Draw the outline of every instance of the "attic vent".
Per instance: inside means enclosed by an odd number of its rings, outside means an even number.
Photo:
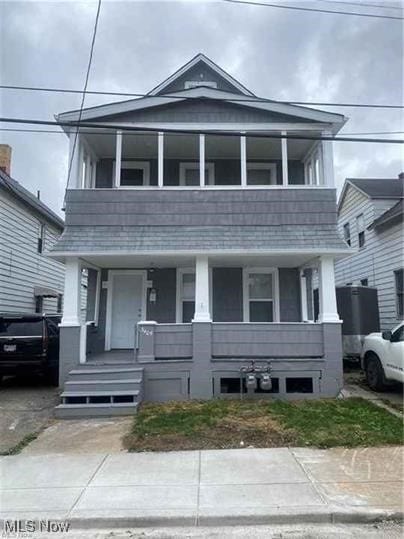
[[[203,86],[213,88],[217,88],[217,83],[212,81],[197,80],[199,81],[193,80],[195,81],[185,81],[184,87],[185,89],[189,89],[198,87]]]

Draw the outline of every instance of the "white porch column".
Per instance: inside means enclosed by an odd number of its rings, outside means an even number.
[[[241,175],[241,184],[242,188],[247,186],[247,159],[246,142],[246,138],[243,134],[240,138],[240,153]]]
[[[80,134],[72,131],[69,134],[69,172],[67,188],[70,189],[76,189],[80,188],[80,179],[81,175],[80,160],[80,145]]]
[[[116,136],[116,150],[115,171],[115,187],[118,187],[120,184],[121,172],[122,150],[122,131],[118,130],[117,129]]]
[[[308,321],[308,307],[307,288],[307,284],[305,275],[303,270],[301,270],[300,273],[300,280],[301,302],[301,312],[302,320],[303,322]]]
[[[81,325],[81,263],[79,258],[66,258],[65,267],[65,279],[63,303],[63,315],[61,325],[64,326],[77,326]]]
[[[322,148],[323,178],[324,184],[330,187],[335,187],[334,173],[333,152],[333,145],[332,141],[322,141]],[[324,136],[332,136],[332,133],[329,131],[323,131],[322,134]]]
[[[283,186],[287,186],[289,182],[288,181],[288,163],[287,142],[287,138],[282,138],[281,140],[282,156],[282,180]],[[281,131],[282,136],[284,136],[288,133],[285,131]]]
[[[334,257],[327,255],[320,257],[319,262],[319,322],[326,323],[338,323],[340,320],[337,309],[334,267]]]
[[[158,136],[158,187],[163,187],[164,183],[164,133],[159,131]]]
[[[200,133],[199,138],[199,165],[200,187],[204,187],[206,179],[205,178],[205,135]]]
[[[209,264],[207,256],[197,256],[196,259],[195,284],[195,312],[193,322],[211,322],[209,299]]]
[[[84,177],[83,187],[87,189],[91,187],[91,178],[92,168],[91,164],[92,162],[91,157],[89,153],[87,153],[85,159],[85,179]]]
[[[96,173],[97,163],[96,159],[93,159],[92,163],[91,176],[91,187],[94,188],[96,187]]]

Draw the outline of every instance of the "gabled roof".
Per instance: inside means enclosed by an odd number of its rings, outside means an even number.
[[[11,194],[26,206],[38,214],[58,228],[62,230],[64,229],[64,221],[59,217],[34,195],[15,180],[8,175],[4,171],[0,170],[0,189],[3,189]]]
[[[398,222],[403,221],[404,211],[404,199],[402,198],[396,204],[381,215],[370,225],[369,229],[377,228],[384,225],[390,224],[394,224]]]
[[[404,197],[404,181],[400,178],[391,179],[373,178],[346,178],[338,203],[338,211],[339,211],[345,198],[348,187],[350,186],[356,189],[369,198],[374,199],[398,199]]]
[[[176,80],[183,76],[198,64],[203,64],[212,70],[221,78],[231,85],[237,92],[247,96],[254,96],[254,94],[215,63],[203,54],[199,53],[188,62],[181,67],[170,76],[149,92],[149,95],[155,95],[164,94],[164,90]]]
[[[189,99],[201,99],[224,100],[229,103],[242,107],[247,107],[264,111],[275,112],[329,125],[334,133],[338,132],[347,120],[343,115],[296,105],[274,101],[257,97],[204,55],[199,54],[155,88],[144,97],[117,102],[83,109],[81,116],[82,122],[100,119],[126,113],[180,102]],[[193,88],[163,92],[176,80],[198,64],[198,62],[202,62],[217,73],[220,77],[225,78],[233,89],[231,91],[222,89],[200,86]],[[80,116],[80,110],[72,110],[60,114],[55,118],[61,122],[77,122]]]

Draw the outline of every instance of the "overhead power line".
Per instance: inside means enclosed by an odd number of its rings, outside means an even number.
[[[168,134],[172,133],[179,134],[200,134],[220,136],[236,136],[245,135],[251,138],[278,139],[283,139],[311,140],[315,141],[319,140],[340,142],[360,142],[389,144],[403,144],[404,140],[398,139],[363,138],[338,136],[340,137],[294,134],[289,134],[284,135],[268,133],[246,133],[243,131],[238,131],[230,130],[225,132],[214,130],[197,130],[164,128],[164,132]],[[103,129],[109,131],[136,132],[149,133],[157,133],[162,131],[161,128],[131,126],[116,124],[106,124],[86,122],[75,122],[39,120],[23,118],[12,118],[0,117],[0,122],[22,124],[59,126],[63,127],[78,128]]]
[[[82,98],[80,107],[79,114],[78,124],[80,123],[82,116],[87,89],[91,67],[96,37],[101,5],[102,0],[98,0],[96,15],[94,25],[92,39],[90,49],[89,57],[86,74],[84,86],[82,93]],[[79,129],[79,124],[75,133],[72,151],[70,158],[68,170],[67,184],[67,188],[69,187],[69,183],[71,172],[72,165],[76,148]]]
[[[342,107],[375,108],[390,109],[404,109],[404,105],[356,103],[310,101],[296,101],[274,100],[258,97],[250,98],[246,97],[240,98],[225,98],[215,97],[214,100],[220,102],[225,102],[230,103],[234,102],[259,103],[267,103],[293,105],[304,105],[319,106]],[[151,95],[143,93],[117,92],[86,90],[86,95],[105,95],[119,97],[126,97],[160,99],[187,101],[199,100],[202,98],[198,96]],[[13,85],[0,85],[0,89],[28,91],[56,93],[61,93],[82,94],[84,90],[58,88],[40,87],[21,86]]]
[[[387,15],[383,15],[366,13],[339,11],[328,10],[317,8],[311,8],[294,6],[290,6],[274,4],[262,2],[258,2],[246,0],[221,0],[224,2],[237,4],[242,5],[250,5],[264,7],[293,10],[311,12],[315,12],[338,15],[351,16],[365,17],[385,19],[396,20],[404,20],[404,18],[395,16]]]
[[[65,136],[64,132],[60,130],[32,129],[8,128],[0,128],[0,132],[34,133],[55,134]],[[384,135],[403,134],[404,131],[379,131],[377,132],[353,132],[344,133],[344,136],[355,136],[380,135]],[[110,134],[110,130],[108,131],[104,131],[100,130],[94,131],[90,131],[86,130],[85,134],[97,135],[101,135]],[[126,136],[142,136],[142,133],[138,132],[132,133],[125,133]]]
[[[400,11],[402,12],[403,10],[404,9],[397,6],[386,5],[376,4],[361,2],[349,2],[333,0],[316,0],[316,1],[334,4],[344,5],[348,5],[366,7],[370,7],[376,9],[378,8],[383,9],[388,9]]]

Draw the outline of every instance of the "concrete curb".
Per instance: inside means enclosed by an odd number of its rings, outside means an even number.
[[[110,516],[95,515],[88,517],[67,517],[63,519],[70,523],[72,530],[111,529],[161,527],[207,527],[271,525],[322,524],[369,524],[390,521],[402,522],[404,518],[404,513],[400,511],[367,509],[335,508],[331,510],[298,511],[277,509],[270,511],[243,511],[243,514],[221,514],[212,512],[201,515],[190,515],[186,516],[153,514],[143,515],[139,513],[126,516]],[[0,519],[1,524],[5,519]]]

